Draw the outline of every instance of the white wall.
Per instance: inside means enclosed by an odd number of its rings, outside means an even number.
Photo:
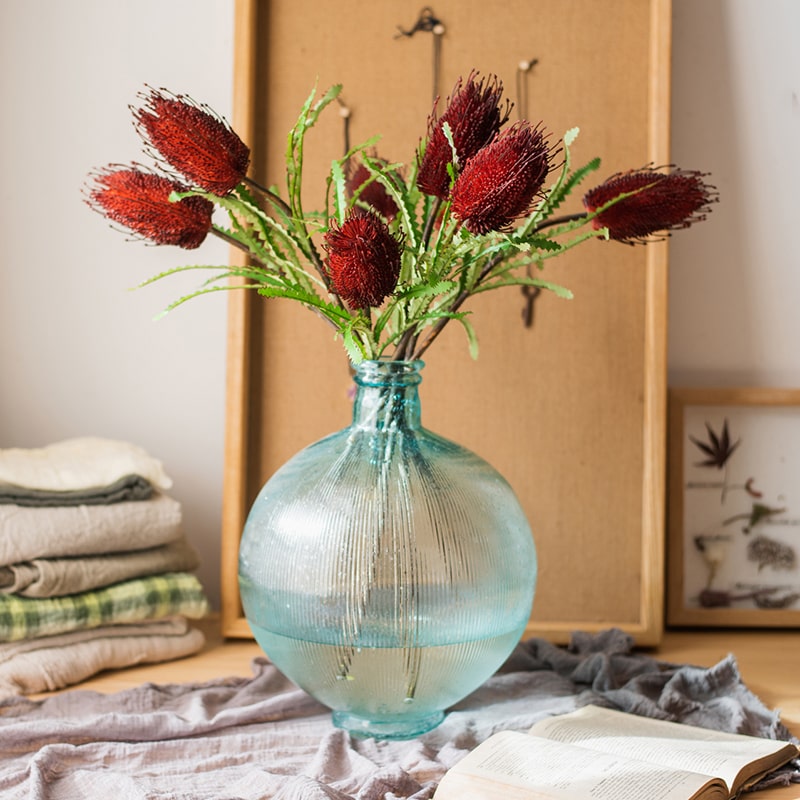
[[[131,244],[83,206],[79,189],[91,167],[139,158],[139,142],[126,107],[145,83],[189,93],[230,116],[233,0],[0,0],[0,210],[0,447],[37,446],[71,436],[91,434],[134,440],[162,459],[176,482],[173,493],[184,505],[187,533],[203,555],[200,574],[215,604],[218,597],[218,551],[223,452],[225,296],[198,299],[157,323],[150,319],[182,290],[196,285],[193,277],[130,293],[124,289],[162,269],[188,262],[181,251]],[[671,246],[670,333],[670,382],[699,385],[729,384],[800,385],[799,319],[800,273],[793,236],[800,224],[798,192],[800,185],[800,4],[794,0],[674,0],[673,160],[682,166],[712,171],[723,198],[707,222],[675,237]],[[208,263],[224,261],[227,250],[214,240],[198,251]]]
[[[671,244],[669,344],[670,383],[675,386],[751,385],[800,387],[800,260],[797,236],[800,229],[800,4],[796,0],[674,0],[672,142],[673,160],[681,166],[711,171],[722,199],[706,223],[675,236]]]
[[[133,441],[163,460],[174,481],[173,496],[183,503],[187,535],[204,556],[200,576],[216,604],[218,592],[218,549],[222,473],[225,364],[225,296],[197,300],[156,323],[152,318],[185,287],[195,286],[196,278],[132,292],[126,290],[154,273],[183,262],[184,251],[132,243],[84,205],[81,190],[87,171],[108,163],[141,160],[140,141],[132,125],[128,107],[145,83],[191,94],[229,116],[232,96],[232,0],[69,0],[0,0],[0,95],[2,114],[0,144],[0,447],[31,447],[73,436],[92,434]],[[227,259],[227,248],[215,240],[204,245],[202,257],[218,263]]]

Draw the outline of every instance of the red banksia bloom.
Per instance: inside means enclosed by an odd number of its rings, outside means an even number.
[[[339,228],[331,228],[325,236],[325,247],[328,253],[328,271],[334,291],[353,309],[362,309],[379,305],[395,288],[399,275],[401,263],[401,243],[392,236],[386,224],[374,213],[355,207]]]
[[[437,119],[434,112],[429,119],[427,143],[418,169],[417,186],[422,192],[444,199],[448,196],[450,188],[450,177],[446,166],[453,160],[452,149],[443,132],[443,124],[447,122],[451,130],[460,168],[499,133],[501,126],[509,119],[510,103],[501,109],[502,84],[495,76],[478,81],[473,71],[464,85],[459,78],[444,113]]]
[[[385,218],[391,221],[397,213],[397,206],[394,200],[387,192],[383,185],[375,179],[359,192],[359,200],[369,205]],[[351,163],[346,183],[347,192],[351,198],[358,190],[372,175],[364,164],[358,164],[354,166]]]
[[[195,249],[203,242],[211,228],[214,204],[202,197],[188,197],[172,203],[169,198],[173,191],[186,191],[186,188],[163,176],[132,167],[108,168],[93,174],[95,186],[89,190],[88,202],[90,206],[111,220],[124,226],[140,236],[160,245],[174,245],[187,249]]]
[[[504,229],[519,217],[528,213],[550,170],[552,152],[545,135],[540,128],[533,128],[523,120],[505,131],[468,161],[453,187],[452,212],[472,234],[483,234]]]
[[[719,200],[716,188],[704,182],[705,172],[679,170],[665,173],[650,167],[615,174],[585,195],[583,201],[587,210],[592,213],[621,194],[635,192],[601,212],[592,222],[595,229],[607,227],[611,239],[631,244],[644,241],[651,235],[688,227],[694,223],[704,220],[711,209],[710,204]]]
[[[190,182],[206,191],[222,196],[232,191],[243,179],[249,166],[250,150],[224,120],[210,110],[181,95],[172,96],[165,92],[151,89],[142,107],[132,111],[140,134],[169,164]]]

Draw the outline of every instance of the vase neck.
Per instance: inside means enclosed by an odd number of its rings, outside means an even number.
[[[356,389],[353,413],[353,426],[378,432],[399,429],[416,429],[421,427],[421,415],[418,386],[422,379],[420,371],[424,365],[422,361],[363,361],[357,365],[354,378]]]

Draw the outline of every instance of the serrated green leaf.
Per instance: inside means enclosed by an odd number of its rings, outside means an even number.
[[[397,291],[396,296],[400,299],[406,299],[427,297],[440,295],[458,288],[458,284],[452,281],[440,281],[433,285],[424,284],[410,287]]]
[[[591,173],[599,169],[601,162],[599,158],[594,158],[583,166],[564,176],[563,180],[549,193],[544,203],[537,213],[537,221],[547,219],[558,209],[577,186]]]
[[[342,332],[343,343],[347,354],[350,360],[353,364],[357,364],[366,358],[367,355],[360,340],[354,334],[352,327],[347,327]]]
[[[284,284],[280,286],[258,286],[258,293],[266,297],[292,299],[319,310],[328,318],[336,324],[340,325],[350,320],[350,316],[347,312],[335,305],[324,300],[312,292],[308,292],[301,286]]]
[[[509,240],[511,245],[520,252],[529,253],[532,251],[557,251],[563,247],[560,243],[545,235],[533,235],[521,240],[513,238]]]
[[[317,121],[324,108],[336,99],[340,94],[343,88],[342,84],[334,84],[324,93],[313,107],[307,119],[306,128],[312,127]]]

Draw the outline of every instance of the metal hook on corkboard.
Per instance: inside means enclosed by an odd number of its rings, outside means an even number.
[[[519,62],[516,74],[517,101],[518,113],[520,119],[529,119],[528,114],[528,77],[532,70],[538,63],[538,59],[534,58],[533,59],[525,60]]]
[[[519,62],[516,74],[517,102],[519,120],[528,119],[528,77],[534,66],[538,65],[538,59],[533,58]],[[535,302],[542,292],[539,287],[528,285],[522,285],[521,291],[525,299],[522,314],[523,323],[526,328],[532,328],[534,319]],[[528,266],[528,277],[531,277],[530,268]]]
[[[344,155],[347,155],[350,151],[350,124],[351,110],[340,97],[336,97],[339,105],[339,114],[343,121],[344,149]]]
[[[445,27],[441,20],[436,17],[431,7],[426,6],[421,11],[416,21],[411,28],[407,30],[398,25],[395,38],[410,37],[419,32],[429,32],[433,34],[433,56],[432,60],[433,84],[433,101],[439,96],[439,88],[441,68],[441,41],[445,31]]]

